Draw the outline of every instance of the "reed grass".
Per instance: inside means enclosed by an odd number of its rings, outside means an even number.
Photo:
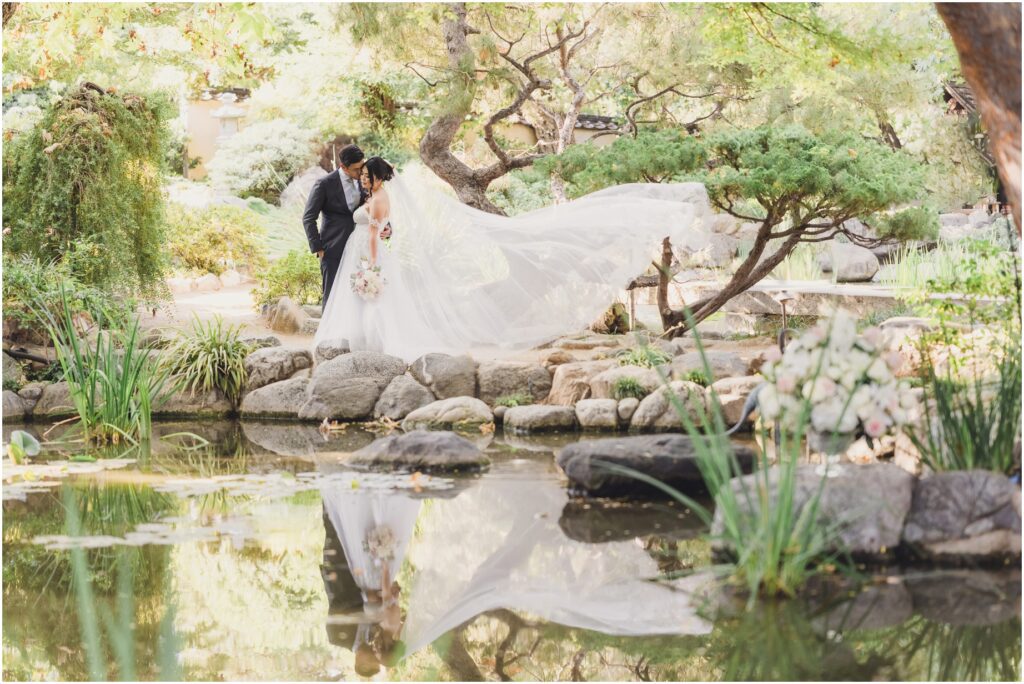
[[[162,366],[165,371],[180,381],[181,386],[194,394],[219,389],[236,405],[248,379],[244,360],[253,349],[253,345],[241,340],[241,326],[225,325],[222,317],[218,316],[206,323],[195,317],[190,332],[180,332],[171,340],[164,354]]]

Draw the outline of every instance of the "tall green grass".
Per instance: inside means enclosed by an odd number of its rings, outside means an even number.
[[[61,289],[62,309],[56,316],[41,307],[34,310],[50,336],[74,406],[87,441],[100,444],[127,442],[134,443],[152,437],[152,409],[163,402],[173,385],[166,370],[161,369],[142,344],[137,318],[133,319],[125,330],[100,331],[91,344],[81,338],[66,293]]]
[[[826,278],[818,263],[818,257],[821,252],[821,248],[811,244],[798,244],[783,261],[771,272],[771,277],[787,281],[800,280],[820,280]]]
[[[238,402],[247,380],[247,373],[244,363],[246,356],[253,351],[252,345],[242,340],[240,326],[225,325],[222,317],[218,316],[206,323],[195,317],[190,331],[177,333],[167,347],[163,357],[162,368],[180,382],[182,387],[194,393],[220,389],[234,404]]]

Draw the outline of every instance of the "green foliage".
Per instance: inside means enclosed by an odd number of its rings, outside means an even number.
[[[12,391],[17,392],[21,389],[21,383],[17,379],[11,378],[4,378],[3,381],[2,386],[4,390]]]
[[[630,377],[621,377],[614,382],[611,393],[613,398],[620,400],[626,398],[634,398],[642,400],[649,393],[646,389],[637,379]]]
[[[709,375],[705,371],[697,369],[698,370],[692,370],[685,374],[683,380],[694,383],[702,387],[709,387],[712,383]]]
[[[670,363],[672,359],[671,355],[659,348],[646,345],[631,348],[617,355],[618,363],[621,366],[636,366],[650,368]]]
[[[230,206],[212,206],[205,209],[195,210],[179,205],[170,205],[168,215],[168,248],[175,265],[188,270],[219,275],[225,270],[245,265],[254,273],[260,272],[266,265],[265,232],[260,216],[251,210]]]
[[[257,284],[252,293],[258,307],[272,302],[285,295],[300,304],[317,304],[321,300],[322,276],[319,262],[316,256],[305,251],[293,250],[284,257],[274,262],[262,272],[255,274]]]
[[[807,244],[800,244],[795,247],[785,259],[772,273],[772,277],[787,281],[796,280],[821,280],[824,275],[818,263],[818,257],[820,250],[817,245]]]
[[[26,458],[37,456],[40,452],[40,444],[33,436],[26,432],[21,430],[14,430],[10,435],[7,453],[15,464],[20,464],[24,462]]]
[[[246,127],[219,146],[214,157],[207,165],[211,183],[241,197],[259,197],[268,202],[276,202],[284,189],[296,173],[314,164],[316,159],[313,143],[314,134],[287,120],[281,119],[254,123]]]
[[[930,207],[910,207],[890,214],[881,216],[878,222],[873,225],[879,237],[895,241],[923,240],[928,241],[935,240],[938,236],[939,225],[936,211]]]
[[[117,296],[96,287],[84,284],[74,277],[67,262],[40,263],[30,256],[14,257],[5,252],[3,259],[3,310],[5,337],[17,340],[36,341],[39,334],[37,310],[42,309],[55,318],[61,314],[65,297],[74,316],[92,318],[101,326],[123,329],[128,325],[135,308],[135,301]]]
[[[84,85],[56,102],[33,130],[16,137],[4,147],[4,202],[5,252],[30,256],[41,262],[68,261],[72,275],[89,285],[151,297],[164,294],[163,207],[160,172],[166,148],[169,107],[167,101],[130,94],[122,96],[98,92]]]
[[[152,432],[152,408],[165,401],[169,390],[173,389],[166,373],[141,345],[138,323],[135,319],[125,331],[100,331],[92,345],[81,339],[68,300],[64,294],[60,315],[55,317],[41,308],[35,309],[47,329],[68,386],[69,394],[87,441],[102,444],[148,440]]]
[[[533,397],[524,393],[514,393],[509,395],[505,395],[497,398],[494,403],[495,406],[513,407],[533,404],[535,403]]]
[[[487,198],[508,215],[512,216],[548,206],[552,203],[550,180],[544,171],[536,167],[514,171],[495,182],[488,190]]]
[[[179,379],[183,388],[195,393],[204,393],[214,389],[220,389],[233,403],[237,403],[245,386],[247,376],[244,361],[254,347],[241,340],[241,326],[226,326],[219,316],[205,323],[197,318],[193,320],[191,333],[180,332],[169,344],[163,356],[162,367],[173,377]]]

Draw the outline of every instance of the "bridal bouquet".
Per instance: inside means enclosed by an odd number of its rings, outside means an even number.
[[[788,346],[784,354],[773,348],[761,372],[769,383],[758,396],[759,411],[766,420],[778,420],[792,429],[799,421],[805,401],[810,409],[810,428],[821,434],[833,433],[852,434],[859,428],[872,439],[897,431],[911,420],[918,407],[918,402],[908,383],[895,377],[895,371],[900,367],[901,359],[897,352],[882,352],[883,332],[877,328],[870,328],[858,337],[856,330],[856,320],[848,311],[838,310],[831,319],[820,322]]]
[[[364,259],[360,261],[360,268],[350,276],[351,286],[352,290],[363,299],[367,301],[373,301],[381,294],[387,281],[381,273],[380,266],[370,266],[368,260]]]
[[[363,549],[373,561],[375,565],[379,566],[384,562],[390,561],[394,558],[396,542],[394,533],[390,527],[385,525],[379,525],[369,532],[363,543]]]

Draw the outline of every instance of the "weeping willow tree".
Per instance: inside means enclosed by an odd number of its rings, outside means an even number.
[[[131,94],[119,95],[87,82],[55,103],[35,128],[9,140],[4,156],[4,248],[10,255],[31,257],[42,263],[60,262],[79,281],[111,291],[124,292],[151,298],[161,294],[165,264],[163,253],[163,202],[160,186],[161,166],[169,136],[167,121],[169,110],[167,102]]]

